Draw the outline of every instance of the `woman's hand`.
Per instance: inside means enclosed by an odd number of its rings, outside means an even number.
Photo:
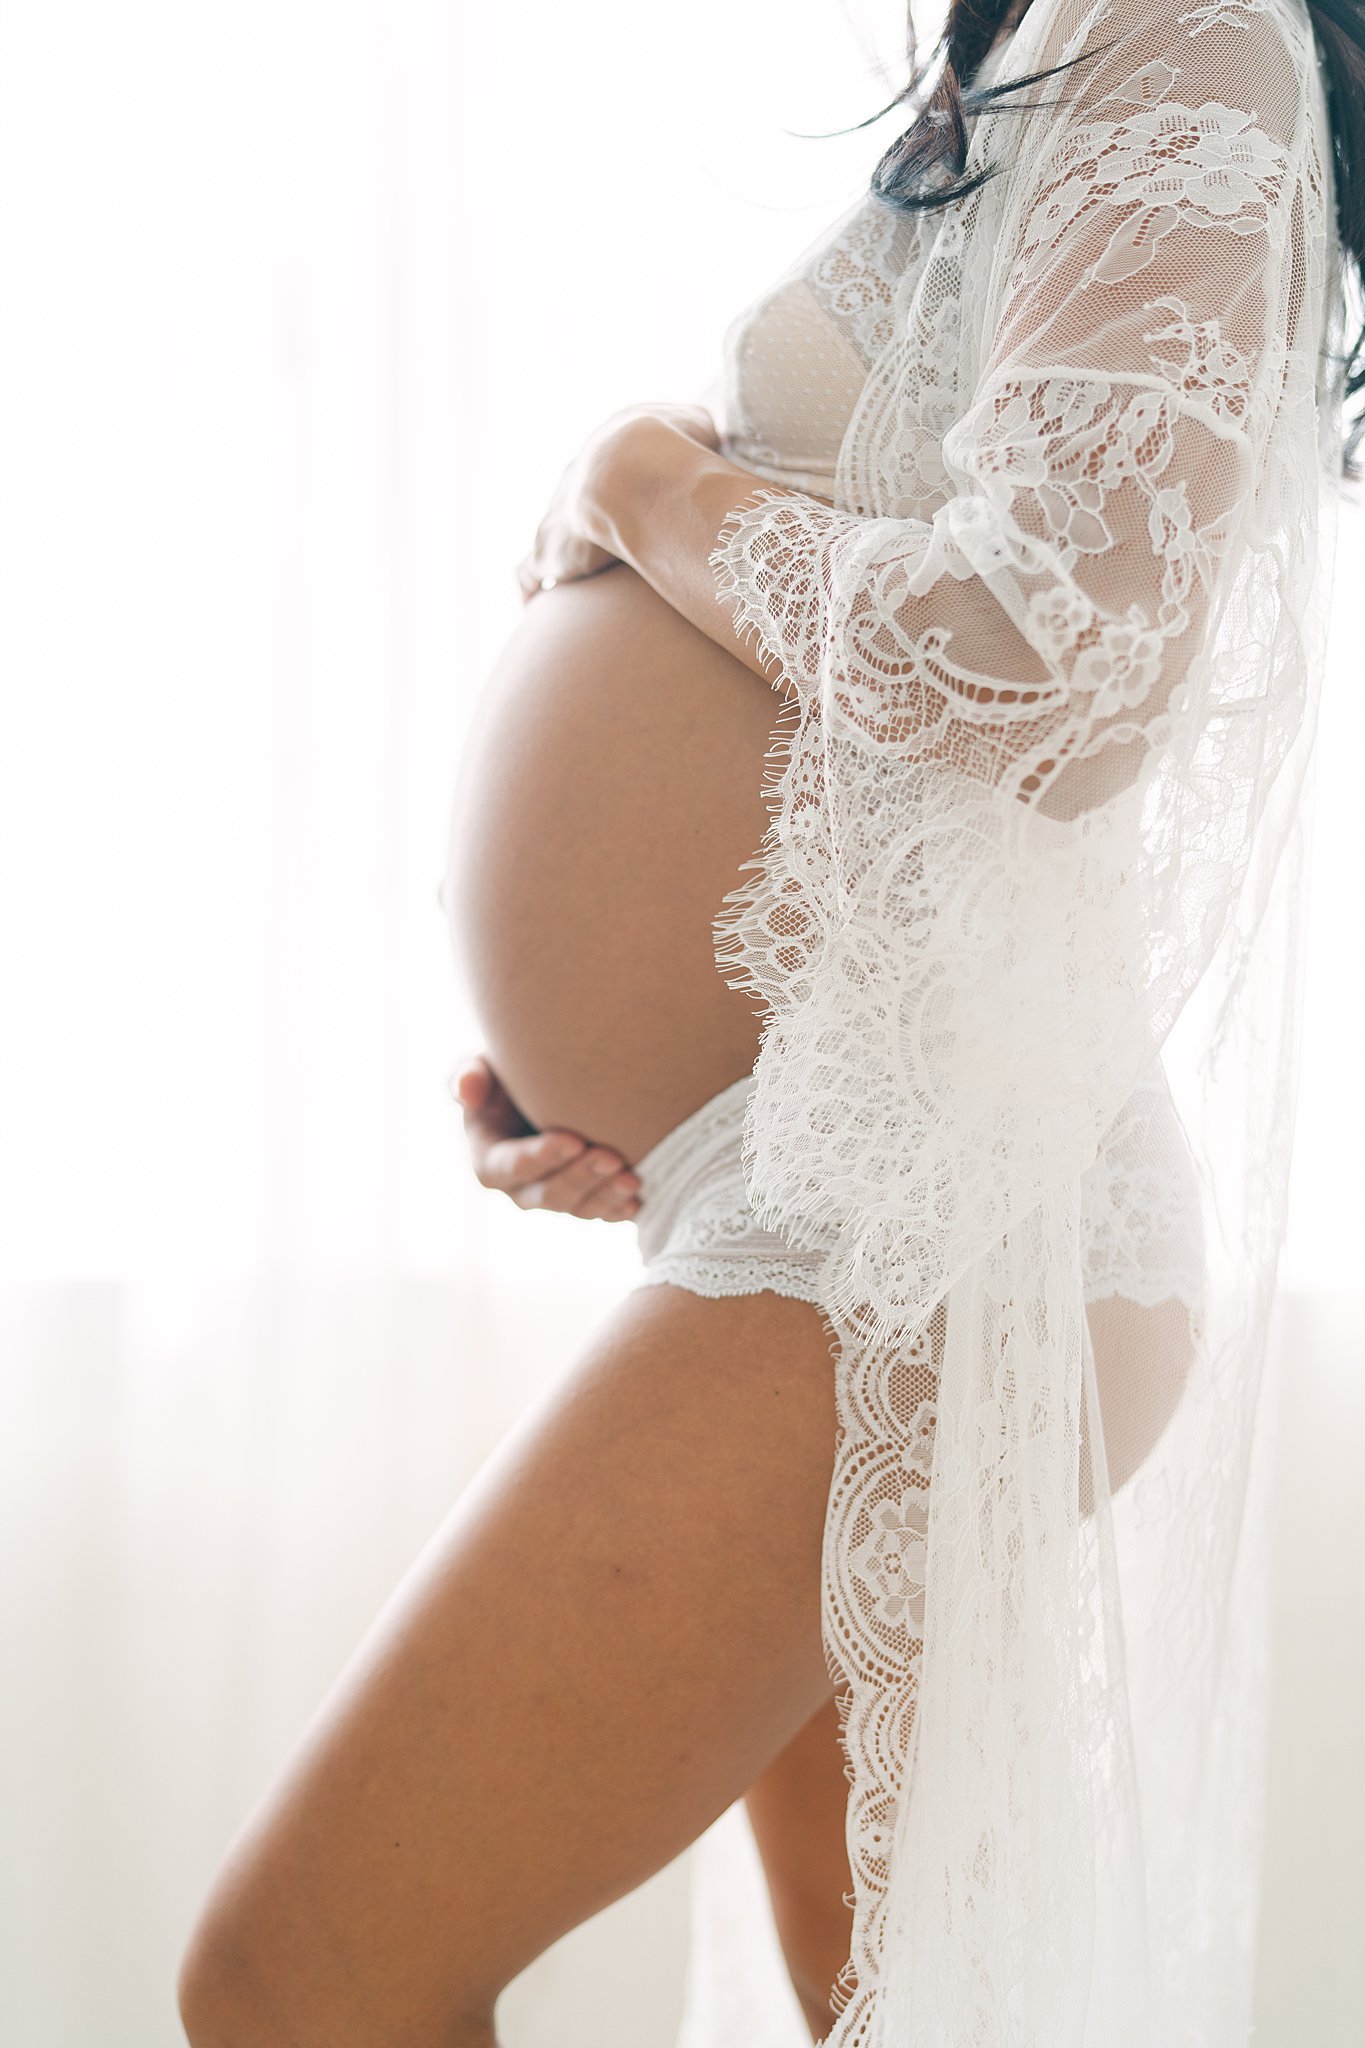
[[[607,473],[633,431],[637,434],[642,422],[661,422],[705,448],[716,450],[719,438],[713,417],[705,408],[694,405],[653,405],[632,407],[612,416],[593,434],[562,475],[530,551],[516,569],[524,603],[553,584],[586,578],[612,566],[619,558],[609,549],[610,527],[602,513]]]
[[[639,1180],[614,1148],[590,1144],[571,1132],[552,1130],[537,1133],[513,1103],[485,1058],[467,1061],[451,1078],[451,1091],[462,1110],[475,1175],[483,1186],[508,1194],[521,1209],[542,1209],[609,1221],[633,1219],[640,1206]]]

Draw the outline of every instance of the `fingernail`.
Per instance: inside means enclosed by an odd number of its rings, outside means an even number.
[[[599,1177],[605,1177],[619,1169],[620,1161],[608,1154],[602,1154],[593,1156],[588,1163],[591,1171]]]
[[[536,1155],[543,1164],[554,1166],[561,1165],[576,1157],[582,1149],[582,1142],[566,1135],[558,1135],[540,1139]]]

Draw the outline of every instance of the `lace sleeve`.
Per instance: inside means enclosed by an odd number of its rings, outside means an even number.
[[[1108,46],[1035,90],[1060,92],[1064,108],[1035,118],[1019,156],[1043,159],[1006,205],[1002,246],[988,267],[967,263],[963,280],[982,290],[987,351],[970,404],[942,438],[943,500],[930,517],[866,516],[760,490],[731,514],[712,557],[722,595],[788,681],[871,742],[950,762],[967,774],[1009,779],[1019,795],[1050,791],[1042,807],[1063,816],[1132,779],[1143,753],[1161,743],[1172,691],[1194,658],[1239,521],[1250,512],[1257,464],[1289,368],[1306,275],[1305,220],[1298,180],[1304,113],[1302,84],[1274,13],[1208,6],[1185,13],[1105,11],[1091,40]],[[1102,785],[1092,762],[1103,748],[1123,761]],[[1062,55],[1061,22],[1029,69]]]

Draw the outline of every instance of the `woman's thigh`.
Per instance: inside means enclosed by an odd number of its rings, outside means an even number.
[[[819,1560],[836,1425],[828,1334],[815,1308],[770,1293],[716,1302],[660,1285],[631,1294],[550,1400],[512,1436],[454,1508],[388,1603],[310,1725],[278,1784],[235,1843],[199,1921],[181,1976],[182,2003],[194,2048],[432,2047],[476,2035],[503,1986],[560,1935],[660,1870],[753,1783],[831,1693],[820,1636]]]

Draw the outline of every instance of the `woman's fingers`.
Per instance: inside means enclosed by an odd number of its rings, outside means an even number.
[[[469,1109],[479,1106],[486,1099],[492,1079],[492,1071],[487,1062],[478,1056],[469,1059],[449,1075],[448,1084],[451,1095],[462,1108]]]
[[[620,1162],[612,1173],[600,1173],[569,1212],[580,1218],[612,1221],[633,1219],[641,1205],[639,1179],[624,1162]]]
[[[516,1198],[523,1207],[545,1209],[586,1219],[623,1220],[635,1214],[639,1206],[639,1180],[618,1154],[605,1147],[588,1146],[572,1162],[525,1185]]]
[[[618,558],[578,535],[565,525],[551,521],[543,525],[534,548],[517,564],[515,573],[523,602],[528,602],[542,591],[556,585],[585,579],[601,574],[618,565]]]
[[[625,1221],[639,1210],[639,1182],[619,1153],[608,1147],[592,1145],[573,1132],[559,1130],[533,1131],[487,1061],[476,1055],[451,1076],[450,1089],[461,1109],[474,1172],[483,1187],[506,1194],[522,1209],[541,1209],[588,1218]]]
[[[503,1138],[486,1145],[476,1162],[476,1175],[484,1186],[514,1196],[523,1207],[552,1206],[530,1195],[531,1189],[548,1186],[566,1166],[579,1162],[586,1149],[584,1141],[569,1133],[547,1133]],[[564,1206],[558,1200],[553,1206]]]
[[[450,1077],[451,1092],[463,1112],[465,1128],[476,1163],[492,1142],[513,1136],[522,1137],[531,1133],[532,1127],[509,1096],[487,1061],[476,1055]]]

